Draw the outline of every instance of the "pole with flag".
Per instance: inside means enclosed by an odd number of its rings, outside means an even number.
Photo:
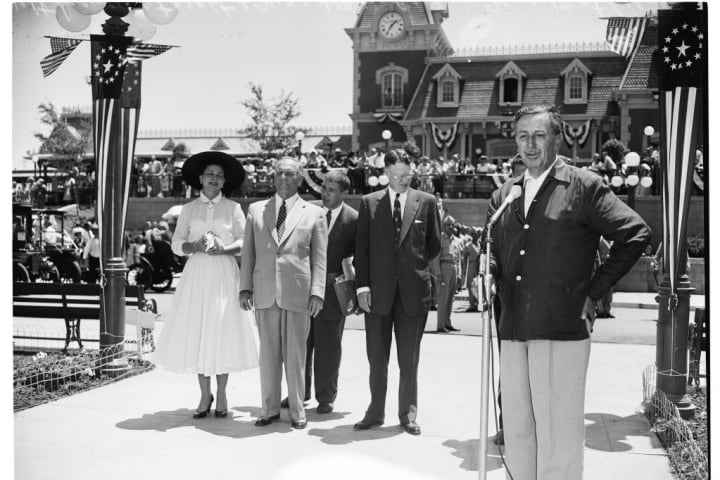
[[[660,128],[661,142],[661,161],[663,177],[662,206],[663,229],[662,234],[663,267],[664,276],[659,288],[660,305],[658,314],[656,364],[656,388],[673,401],[684,418],[692,418],[695,409],[686,393],[687,377],[687,347],[689,316],[689,296],[694,289],[690,284],[687,269],[687,225],[692,179],[698,136],[701,128],[708,128],[702,120],[707,80],[707,9],[699,10],[697,3],[687,3],[673,10],[658,10],[658,44]]]

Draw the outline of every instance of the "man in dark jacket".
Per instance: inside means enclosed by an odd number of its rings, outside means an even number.
[[[514,479],[582,479],[584,438],[584,403],[586,376],[590,350],[590,335],[595,316],[595,303],[632,267],[650,240],[651,231],[641,217],[617,198],[597,175],[568,165],[563,157],[557,155],[561,139],[562,120],[553,106],[522,107],[515,115],[514,130],[519,153],[528,169],[523,176],[507,183],[493,194],[488,214],[488,220],[504,202],[514,185],[522,186],[522,194],[499,217],[492,229],[491,273],[497,282],[502,311],[499,321],[500,355],[507,468]],[[601,235],[614,243],[608,260],[593,273],[597,245]]]
[[[388,364],[394,329],[400,371],[398,413],[401,425],[407,433],[417,435],[422,432],[416,422],[417,410],[417,373],[421,340],[431,302],[430,260],[440,252],[441,242],[440,222],[435,196],[410,188],[411,175],[408,154],[401,150],[391,150],[385,156],[385,172],[389,179],[388,188],[364,196],[360,204],[357,227],[355,264],[358,304],[365,312],[366,347],[370,370],[371,401],[363,419],[354,425],[355,430],[366,430],[384,423],[387,386]]]

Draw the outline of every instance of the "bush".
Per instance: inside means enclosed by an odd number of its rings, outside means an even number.
[[[687,238],[689,239],[687,240],[688,248],[688,253],[689,257],[696,258],[705,258],[705,251],[704,238],[699,234],[695,234]]]

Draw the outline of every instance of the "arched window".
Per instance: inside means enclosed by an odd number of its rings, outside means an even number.
[[[584,77],[580,75],[575,74],[568,78],[568,90],[569,88],[568,96],[570,100],[581,100],[583,97],[583,89]]]
[[[502,103],[520,103],[519,94],[519,79],[516,77],[511,77],[503,79],[503,96]]]
[[[499,80],[499,105],[503,106],[510,105],[521,105],[523,97],[523,79],[526,75],[513,61],[509,61],[496,75]]]
[[[383,77],[382,83],[383,85],[383,93],[382,104],[383,108],[402,107],[403,101],[403,88],[402,75],[399,73],[386,73]]]
[[[564,96],[564,102],[567,104],[576,104],[587,103],[588,99],[588,87],[589,77],[592,73],[577,57],[561,72],[561,76],[564,76],[565,81]]]
[[[437,91],[437,96],[436,101],[438,107],[458,107],[460,99],[460,82],[462,78],[456,70],[447,62],[432,78],[436,81]]]
[[[450,103],[455,102],[455,81],[451,79],[447,79],[442,82],[442,103]]]

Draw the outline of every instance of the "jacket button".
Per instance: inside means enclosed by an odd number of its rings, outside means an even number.
[[[516,277],[516,281],[519,281],[517,282],[521,281],[522,277],[519,275],[517,276]]]
[[[530,228],[529,224],[524,224],[523,227],[526,231],[528,229]]]
[[[520,250],[519,254],[522,256],[525,255],[525,250],[523,249],[524,250]]]

